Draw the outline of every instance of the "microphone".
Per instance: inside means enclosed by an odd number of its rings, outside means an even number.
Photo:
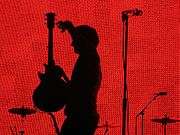
[[[135,8],[136,9],[133,9],[122,11],[122,15],[133,16],[141,16],[143,13],[143,11],[139,9]]]
[[[167,95],[167,92],[161,92],[157,93],[154,93],[155,96],[163,96]]]

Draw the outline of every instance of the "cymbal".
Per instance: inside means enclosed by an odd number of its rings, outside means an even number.
[[[36,110],[32,109],[28,107],[23,107],[25,106],[18,108],[12,108],[7,111],[10,113],[20,115],[23,117],[27,116],[25,115],[30,115],[36,113]]]
[[[180,122],[180,120],[174,119],[168,118],[170,117],[165,116],[164,118],[158,118],[150,120],[153,122],[164,124],[173,123]]]

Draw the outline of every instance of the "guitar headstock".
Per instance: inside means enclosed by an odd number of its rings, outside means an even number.
[[[47,27],[50,29],[54,28],[54,23],[55,25],[54,21],[55,23],[55,13],[50,12],[46,14],[47,18]]]

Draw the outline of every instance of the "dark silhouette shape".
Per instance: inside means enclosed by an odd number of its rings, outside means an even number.
[[[45,68],[45,73],[39,73],[38,76],[39,74],[40,83],[34,91],[32,97],[34,105],[34,106],[42,111],[47,112],[54,112],[58,111],[64,107],[65,103],[65,99],[64,98],[66,94],[64,93],[66,88],[67,82],[69,81],[61,67],[56,65],[54,60],[53,51],[53,30],[54,28],[55,14],[51,12],[46,14],[47,18],[48,38],[48,60],[47,64],[44,64]]]
[[[56,120],[55,115],[53,113],[49,112],[48,114],[49,114],[52,120],[56,134],[59,135],[60,133],[60,132],[57,121]]]
[[[35,109],[30,109],[32,108],[21,106],[23,107],[19,107],[8,109],[8,112],[14,114],[19,115],[23,118],[27,116],[27,115],[31,115],[37,112],[36,111]]]
[[[165,114],[163,118],[159,118],[151,119],[152,122],[158,123],[162,124],[162,125],[164,129],[164,135],[168,134],[167,133],[167,124],[172,124],[173,123],[180,122],[180,120],[176,119],[169,118],[166,114]]]
[[[37,112],[36,110],[31,108],[22,106],[23,107],[17,107],[9,109],[8,108],[8,112],[12,114],[21,116],[21,125],[24,126],[24,124],[26,116],[34,114]],[[23,129],[22,129],[19,131],[18,132],[16,126],[10,126],[10,128],[12,135],[18,135],[19,132],[20,135],[24,135],[25,134],[25,130]],[[23,128],[25,127],[20,127]]]
[[[94,135],[99,119],[99,115],[96,108],[96,103],[98,91],[100,87],[101,77],[100,59],[98,54],[96,48],[99,42],[99,38],[95,29],[91,27],[86,25],[82,25],[75,27],[73,25],[70,21],[65,21],[63,22],[61,21],[56,24],[61,29],[63,33],[66,29],[69,32],[72,38],[72,47],[74,48],[74,52],[78,54],[79,56],[75,64],[69,84],[67,91],[67,96],[65,110],[64,110],[66,117],[61,129],[60,135]]]

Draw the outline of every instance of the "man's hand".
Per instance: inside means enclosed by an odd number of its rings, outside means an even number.
[[[57,22],[57,25],[60,30],[61,28],[62,33],[63,32],[66,30],[70,31],[75,28],[74,27],[72,23],[73,22],[66,20],[68,21],[61,21]]]
[[[59,78],[61,78],[64,74],[65,73],[63,69],[64,68],[59,67],[61,66],[55,65],[51,67],[47,67],[49,66],[45,64],[44,67],[45,65],[45,69],[46,67],[48,71],[49,70],[52,74],[55,74],[53,75]],[[48,68],[49,68],[49,69],[48,70]]]

